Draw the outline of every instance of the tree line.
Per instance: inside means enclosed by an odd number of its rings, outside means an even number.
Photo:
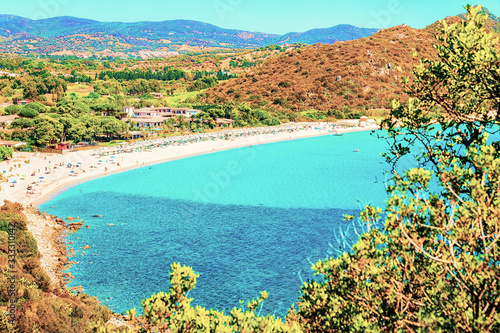
[[[153,70],[149,69],[143,70],[139,69],[118,71],[114,70],[103,71],[97,76],[99,80],[112,79],[123,81],[128,81],[140,79],[166,81],[174,81],[182,79],[186,79],[191,76],[194,81],[204,77],[213,76],[217,78],[217,80],[227,80],[236,76],[232,74],[221,71],[215,72],[200,71],[188,72],[175,68],[173,69],[167,66],[162,70]]]

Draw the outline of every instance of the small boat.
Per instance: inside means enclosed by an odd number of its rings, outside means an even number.
[[[332,135],[336,136],[341,136],[345,135],[345,132],[337,132]]]
[[[92,217],[102,217],[102,215],[92,215]]]
[[[359,152],[361,150],[357,149],[354,149],[353,152]]]

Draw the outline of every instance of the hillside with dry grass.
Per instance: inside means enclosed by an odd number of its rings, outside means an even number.
[[[418,64],[421,58],[433,58],[436,52],[433,46],[436,42],[434,36],[441,23],[436,23],[420,30],[403,25],[379,31],[370,37],[352,41],[338,42],[332,45],[318,44],[287,52],[269,59],[259,67],[236,78],[223,83],[205,92],[200,98],[206,103],[221,103],[236,102],[269,108],[286,110],[293,112],[311,109],[324,111],[333,110],[366,111],[372,109],[386,109],[392,99],[405,98],[401,83],[401,78],[411,76],[412,69]],[[497,17],[492,15],[490,21],[490,26],[494,31],[499,24]],[[454,23],[463,19],[459,16],[446,18],[447,23]]]
[[[357,109],[386,107],[390,100],[401,95],[400,80],[402,76],[408,76],[421,57],[432,57],[434,53],[432,34],[403,25],[377,32],[372,37],[346,42],[338,42],[332,45],[315,45],[287,52],[270,59],[260,67],[237,78],[221,84],[206,92],[203,98],[207,103],[220,103],[235,101],[279,109],[285,108],[294,111],[310,109],[324,110],[339,109],[345,106]]]

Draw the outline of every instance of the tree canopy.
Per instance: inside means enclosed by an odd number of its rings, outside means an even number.
[[[67,115],[76,118],[82,116],[89,115],[90,109],[88,105],[82,102],[77,101],[73,100],[60,100],[54,109],[55,113],[62,115]]]
[[[20,110],[18,114],[19,116],[29,118],[34,118],[39,115],[39,112],[37,110],[30,108],[24,108]]]
[[[4,110],[5,113],[9,115],[16,114],[17,114],[21,111],[22,107],[17,105],[8,105]]]
[[[34,127],[35,123],[32,119],[21,118],[18,118],[13,121],[12,122],[10,125],[11,128],[22,128],[20,129],[26,128]]]
[[[35,119],[35,128],[33,131],[33,136],[36,143],[41,146],[50,143],[56,143],[61,136],[63,132],[64,127],[58,120],[53,118],[49,116],[43,116]]]
[[[4,160],[12,157],[13,155],[13,149],[14,148],[10,147],[1,146],[0,149],[0,160]]]

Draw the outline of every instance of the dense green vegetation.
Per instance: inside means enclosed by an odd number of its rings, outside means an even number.
[[[42,147],[47,145],[69,140],[75,143],[83,141],[92,142],[104,136],[110,138],[127,138],[127,134],[134,122],[126,122],[120,119],[124,116],[123,105],[131,105],[142,106],[142,104],[125,99],[118,99],[102,97],[94,92],[82,98],[67,97],[60,99],[55,106],[49,108],[39,103],[31,103],[24,106],[10,106],[5,109],[6,113],[19,115],[24,117],[12,121],[7,132],[0,132],[0,136],[4,139],[23,141],[31,145]],[[230,118],[235,120],[234,126],[238,127],[255,126],[271,126],[298,119],[297,115],[272,112],[243,105],[231,104],[229,105],[192,105],[202,111],[196,116],[199,121],[190,125],[183,117],[166,118],[162,129],[158,134],[186,133],[202,131],[217,127],[216,118]]]
[[[9,147],[1,146],[0,149],[0,160],[4,160],[12,157],[13,155],[13,148]]]
[[[137,69],[132,71],[128,70],[122,71],[104,71],[99,74],[99,79],[102,80],[107,77],[111,79],[131,81],[130,80],[144,79],[151,80],[149,79],[164,81],[173,81],[182,79],[186,78],[187,72],[179,69],[172,69],[168,67],[164,67],[163,71],[153,71],[150,69],[145,70],[141,70]],[[221,71],[213,73],[197,71],[193,73],[195,81],[204,77],[213,75],[219,80],[226,80],[236,76],[228,74]]]

